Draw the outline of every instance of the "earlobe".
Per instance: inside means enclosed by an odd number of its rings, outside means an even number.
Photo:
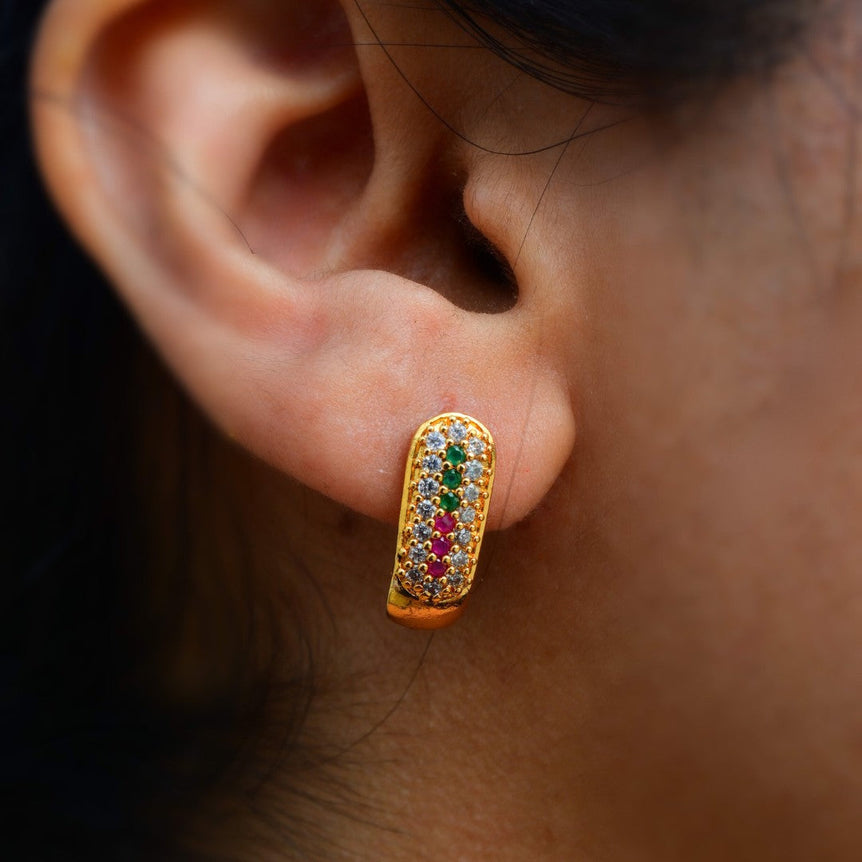
[[[347,34],[348,17],[328,0],[268,4],[263,16],[259,4],[158,3],[153,0],[55,0],[42,27],[33,70],[34,128],[45,177],[69,223],[109,276],[159,351],[210,417],[243,446],[310,486],[365,514],[394,521],[398,516],[404,455],[416,426],[444,410],[470,413],[491,428],[498,444],[497,488],[488,526],[501,527],[525,516],[542,498],[569,456],[574,437],[571,393],[523,308],[492,316],[465,311],[403,272],[410,269],[416,222],[427,212],[421,255],[427,255],[426,234],[450,237],[447,213],[428,207],[422,191],[433,187],[431,155],[444,136],[409,92],[392,91],[394,78],[381,79],[374,64],[359,64]],[[437,270],[453,280],[470,280],[448,240],[440,239]],[[264,50],[278,30],[294,54],[274,59]],[[307,39],[289,38],[291,28],[302,26]]]

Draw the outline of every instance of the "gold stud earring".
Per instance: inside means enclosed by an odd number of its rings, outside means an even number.
[[[426,629],[440,628],[453,622],[460,616],[473,583],[495,477],[496,451],[493,437],[486,427],[471,417],[457,413],[444,413],[423,423],[413,437],[406,466],[394,568],[386,607],[390,618],[408,627]]]

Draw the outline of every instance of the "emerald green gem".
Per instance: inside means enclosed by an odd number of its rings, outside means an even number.
[[[458,496],[450,491],[443,494],[440,500],[440,506],[444,511],[451,512],[458,508],[460,502]]]
[[[444,485],[453,490],[460,486],[462,480],[459,472],[454,469],[449,469],[443,475],[442,480]]]
[[[461,447],[452,445],[446,450],[446,460],[454,466],[458,466],[464,462],[466,458],[466,455],[464,451]]]

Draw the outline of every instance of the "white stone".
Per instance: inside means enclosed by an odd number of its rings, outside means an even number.
[[[439,579],[432,579],[431,581],[423,585],[424,592],[429,596],[433,597],[439,594],[443,588],[443,585]]]
[[[419,563],[424,562],[427,557],[427,552],[422,546],[414,546],[410,551],[409,555],[411,560],[415,563]]]
[[[467,434],[467,428],[460,422],[454,422],[449,429],[449,435],[452,440],[457,443],[461,443],[465,438]]]
[[[469,555],[463,551],[458,551],[451,555],[451,564],[457,568],[462,568],[468,565],[469,561]]]
[[[417,513],[424,521],[434,516],[436,512],[436,506],[429,500],[422,500],[417,505]]]
[[[469,484],[464,490],[463,499],[469,502],[474,502],[479,499],[480,491],[478,487],[474,484]]]
[[[482,455],[485,450],[486,446],[485,442],[479,438],[471,437],[467,444],[467,450],[470,455],[476,457]]]
[[[476,517],[476,510],[472,507],[467,507],[460,512],[460,519],[462,523],[467,524],[472,524]]]
[[[432,451],[438,451],[443,449],[446,444],[445,436],[437,430],[432,430],[425,436],[425,443],[427,448]]]
[[[422,461],[422,469],[432,474],[439,472],[442,468],[442,461],[440,457],[433,455],[427,455]]]
[[[431,538],[432,532],[431,528],[426,523],[420,523],[414,527],[413,532],[414,537],[423,542]]]
[[[440,487],[438,482],[431,478],[424,478],[419,481],[418,486],[418,491],[421,496],[425,498],[433,498],[438,492]]]
[[[472,540],[472,532],[468,529],[461,529],[455,533],[455,542],[462,547],[467,547]]]
[[[477,480],[482,476],[484,468],[480,461],[471,460],[466,462],[464,469],[464,474],[467,479],[472,480]]]

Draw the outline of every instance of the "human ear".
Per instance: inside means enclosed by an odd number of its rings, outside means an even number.
[[[559,353],[542,338],[543,309],[537,300],[494,315],[471,310],[463,297],[486,290],[444,202],[470,184],[469,168],[441,171],[440,166],[454,151],[447,133],[378,51],[353,47],[370,39],[355,5],[327,0],[246,3],[142,0],[54,0],[42,24],[32,70],[33,120],[39,158],[49,187],[73,230],[110,278],[149,338],[209,417],[241,445],[297,479],[364,514],[393,521],[398,515],[404,459],[412,433],[425,419],[448,410],[474,415],[493,431],[498,445],[497,485],[488,525],[499,528],[521,519],[539,503],[570,455],[575,433],[570,393]]]

